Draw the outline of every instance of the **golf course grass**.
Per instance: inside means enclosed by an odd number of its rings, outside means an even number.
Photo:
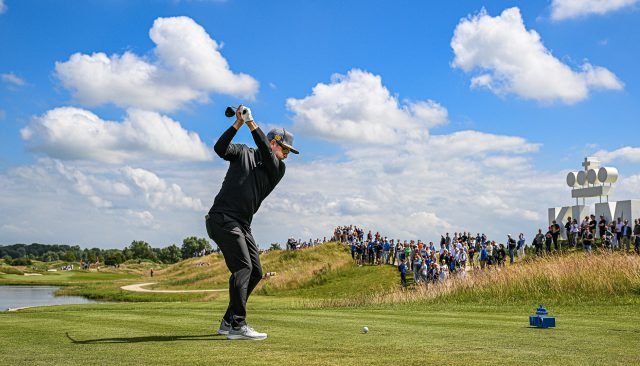
[[[215,333],[227,301],[226,293],[190,294],[137,293],[131,298],[118,288],[123,283],[147,282],[148,276],[100,281],[95,278],[74,283],[75,288],[94,293],[106,292],[108,298],[122,297],[128,302],[31,308],[13,312],[0,312],[0,365],[245,365],[392,365],[417,364],[460,365],[638,365],[640,359],[640,257],[628,255],[595,255],[588,257],[576,253],[518,264],[500,271],[469,273],[466,279],[452,280],[445,285],[399,289],[397,272],[393,266],[356,266],[349,262],[349,255],[336,246],[310,250],[302,254],[273,253],[263,262],[281,266],[277,276],[264,281],[249,301],[249,323],[258,330],[270,334],[265,341],[229,341]],[[176,279],[175,275],[195,279],[204,266],[190,266],[188,262],[180,268],[167,268],[157,277],[161,287]],[[545,305],[558,324],[555,329],[529,328],[529,315],[533,315],[539,303]],[[302,260],[309,260],[320,253],[313,250],[327,250],[328,261],[314,262],[312,271],[306,272]],[[6,275],[0,275],[0,284],[7,283]],[[362,326],[370,328],[367,334],[362,333]],[[217,271],[211,263],[206,270]],[[287,275],[288,268],[297,269]],[[347,256],[347,261],[335,260]]]
[[[285,300],[262,298],[252,299],[249,311],[251,323],[257,330],[269,332],[269,338],[263,341],[229,341],[215,334],[219,317],[225,306],[223,301],[208,303],[151,303],[88,305],[30,309],[9,313],[0,313],[0,347],[3,351],[2,363],[8,365],[84,365],[89,362],[98,365],[392,365],[408,363],[451,365],[483,364],[488,365],[511,364],[534,365],[584,365],[599,364],[636,365],[640,363],[640,314],[637,306],[573,306],[553,307],[549,309],[557,318],[557,329],[528,328],[528,317],[535,309],[521,306],[426,305],[378,306],[358,308],[300,309]],[[367,335],[360,331],[365,324],[370,330]]]

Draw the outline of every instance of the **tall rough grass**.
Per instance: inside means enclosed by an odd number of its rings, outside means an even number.
[[[320,300],[301,300],[302,305],[308,307],[354,306],[416,302],[444,302],[490,304],[512,304],[538,302],[568,304],[598,302],[640,302],[640,255],[603,253],[588,255],[575,253],[571,255],[538,258],[498,269],[469,271],[463,274],[450,278],[443,283],[416,286],[408,289],[399,288],[380,295],[363,296],[351,298]]]

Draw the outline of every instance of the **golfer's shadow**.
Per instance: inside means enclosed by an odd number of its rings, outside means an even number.
[[[192,335],[162,336],[127,337],[91,339],[87,340],[79,340],[73,339],[67,332],[65,336],[75,344],[94,344],[127,343],[157,342],[195,341],[207,341],[226,340],[226,337],[220,336],[216,334]]]

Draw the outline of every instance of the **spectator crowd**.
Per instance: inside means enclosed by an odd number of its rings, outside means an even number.
[[[635,253],[640,254],[640,219],[635,219],[633,228],[627,221],[620,218],[610,223],[602,216],[596,222],[595,215],[585,217],[581,224],[571,218],[562,226],[554,220],[544,234],[541,228],[529,243],[522,232],[516,238],[507,233],[503,244],[489,239],[484,233],[456,232],[451,236],[447,233],[441,236],[438,244],[416,240],[408,240],[392,239],[378,232],[368,231],[353,225],[337,226],[331,240],[350,246],[352,259],[360,266],[369,265],[397,265],[403,287],[407,284],[406,275],[412,275],[414,283],[434,283],[445,280],[448,276],[462,274],[469,268],[483,270],[505,266],[507,259],[511,265],[518,259],[522,260],[526,254],[542,256],[562,251],[562,236],[567,235],[566,246],[574,248],[580,247],[589,254],[597,243],[602,249],[610,251],[629,251],[633,242]]]

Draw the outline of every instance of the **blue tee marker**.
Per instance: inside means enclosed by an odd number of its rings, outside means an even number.
[[[555,318],[548,315],[547,310],[540,304],[539,307],[536,311],[536,315],[530,316],[530,326],[534,327],[543,328],[555,327]]]

